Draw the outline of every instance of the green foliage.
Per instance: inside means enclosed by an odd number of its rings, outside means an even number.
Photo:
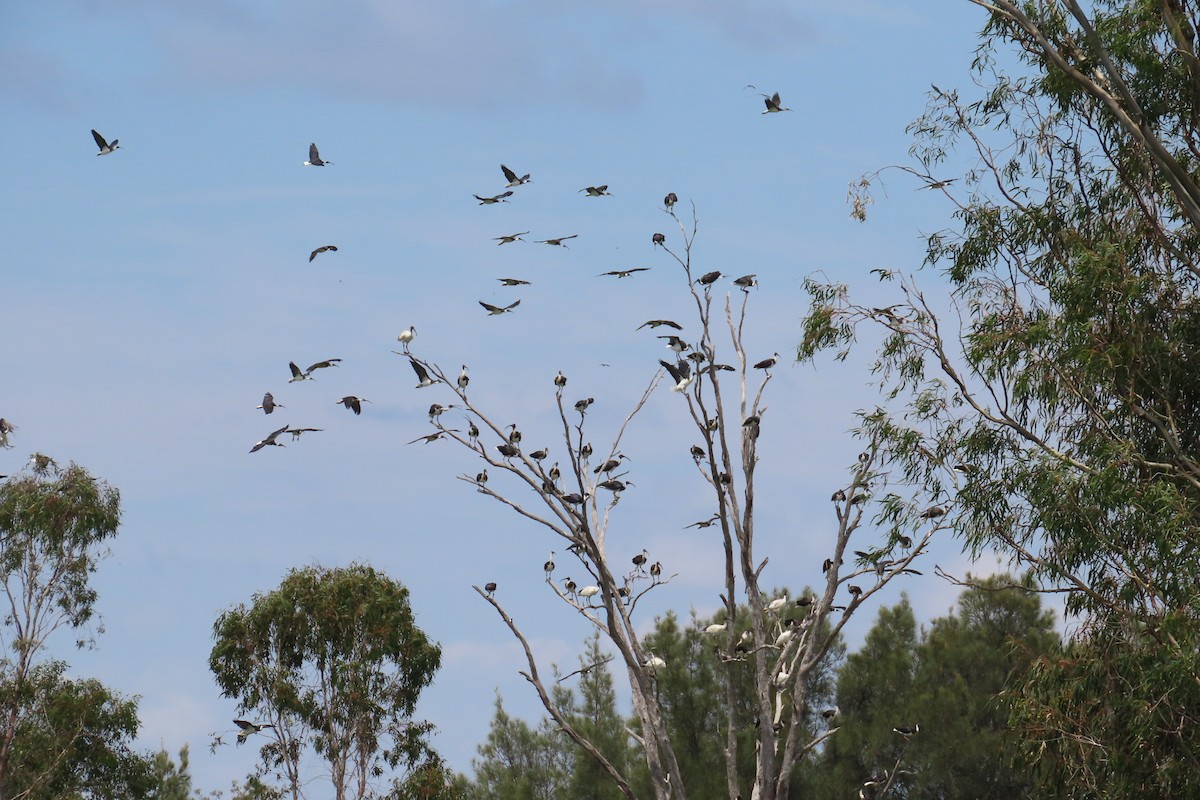
[[[475,777],[467,796],[471,800],[551,800],[565,796],[574,761],[573,753],[568,753],[566,740],[544,719],[536,730],[520,719],[513,719],[504,709],[501,699],[497,694],[494,714],[486,741],[478,747],[479,758],[473,761]]]
[[[325,760],[339,798],[347,791],[360,798],[390,769],[426,769],[434,756],[426,741],[431,725],[411,719],[420,691],[430,683],[440,663],[440,651],[415,624],[405,587],[367,566],[355,565],[343,568],[310,567],[291,571],[278,589],[222,614],[215,623],[210,665],[224,696],[238,699],[240,712],[275,724],[260,751],[259,778],[278,770],[287,775],[289,792],[299,791],[301,754],[307,746]]]
[[[628,761],[631,756],[624,718],[618,711],[612,675],[607,665],[608,660],[600,647],[599,633],[594,633],[580,659],[584,670],[580,673],[577,701],[571,691],[560,692],[557,703],[572,726],[594,745],[607,760],[623,774],[627,774]],[[619,800],[623,794],[596,760],[580,750],[575,754],[570,778],[567,787],[568,796],[581,800]]]
[[[186,744],[179,750],[179,764],[175,764],[167,751],[163,749],[154,754],[151,764],[151,779],[153,784],[147,800],[192,800],[192,781],[189,772],[189,749]]]

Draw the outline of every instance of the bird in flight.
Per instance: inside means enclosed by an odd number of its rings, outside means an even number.
[[[634,273],[643,271],[647,271],[651,268],[629,268],[631,269],[619,270],[615,270],[600,274],[601,277],[608,276],[614,276],[618,278],[625,278],[630,276]]]
[[[278,446],[282,447],[285,445],[275,440],[279,435],[288,430],[288,426],[286,425],[277,430],[255,443],[249,452],[253,453],[261,449],[266,446]]]
[[[528,234],[530,232],[528,231],[498,237],[494,237],[494,240],[498,241],[498,246],[503,244],[510,243],[517,241],[524,241],[521,237]]]
[[[328,251],[335,252],[339,249],[334,245],[326,245],[317,248],[311,252],[308,260],[310,263],[320,254]]]
[[[266,392],[260,405],[256,406],[256,409],[262,409],[265,414],[271,414],[277,406],[279,408],[284,408],[284,405],[275,403],[273,396],[271,392]]]
[[[529,173],[522,176],[518,177],[516,173],[505,165],[501,164],[500,167],[508,183],[505,185],[508,187],[514,187],[523,185],[532,181]]]
[[[472,195],[478,200],[480,205],[488,205],[503,202],[509,202],[506,198],[514,193],[510,190],[503,193],[490,197],[482,197],[478,195]]]
[[[487,310],[490,315],[499,315],[507,312],[511,312],[515,307],[519,305],[521,301],[518,299],[510,305],[503,307],[492,305],[479,300],[479,304]]]
[[[766,114],[792,110],[790,108],[782,107],[781,100],[779,92],[775,92],[773,95],[769,96],[765,94],[760,95],[764,98],[766,109],[762,114]]]
[[[315,143],[310,143],[309,152],[309,160],[302,164],[306,166],[319,166],[332,165],[333,162],[329,162],[321,159],[318,149]]]
[[[343,359],[337,358],[317,362],[311,365],[305,370],[301,371],[294,361],[289,363],[289,367],[293,377],[288,382],[295,382],[305,380],[311,380],[313,372],[318,369],[335,366]]]
[[[589,197],[611,196],[611,193],[607,192],[608,186],[606,185],[601,185],[599,186],[590,186],[580,190],[580,192],[586,192]]]
[[[347,409],[352,411],[356,415],[360,415],[362,408],[361,404],[364,402],[372,402],[367,399],[351,395],[335,400],[336,404],[341,404]]]
[[[672,390],[676,392],[683,392],[693,382],[694,377],[691,373],[691,365],[685,360],[679,360],[674,365],[664,360],[660,360],[660,364],[666,369],[676,383]]]
[[[234,720],[234,722],[241,730],[237,735],[237,743],[241,744],[245,742],[248,736],[258,733],[267,728],[274,728],[275,726],[271,724],[258,724],[240,719]]]
[[[503,286],[508,286],[531,285],[531,282],[524,280],[512,278],[499,278],[499,280]]]
[[[103,136],[94,129],[90,130],[99,149],[98,156],[110,154],[119,148],[118,139],[114,139],[111,144],[106,141]]]
[[[670,320],[660,319],[650,320],[639,326],[634,330],[639,330],[648,326],[653,329],[664,326],[678,330],[682,330],[682,327],[677,323]]]
[[[419,380],[415,388],[424,388],[432,385],[437,382],[429,374],[424,366],[409,355],[410,363]]]
[[[299,439],[303,433],[310,432],[319,432],[324,429],[308,428],[294,428],[288,427],[285,432],[292,434],[294,441]]]
[[[567,245],[563,244],[563,242],[570,239],[577,238],[578,234],[573,235],[538,241],[537,243],[542,243],[554,246],[559,246],[567,248]]]

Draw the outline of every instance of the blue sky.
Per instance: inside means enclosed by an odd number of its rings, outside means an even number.
[[[690,316],[682,272],[649,242],[655,230],[679,240],[660,202],[672,190],[700,219],[693,257],[700,270],[759,274],[747,337],[752,359],[795,350],[807,301],[801,282],[817,272],[883,299],[867,271],[918,267],[922,235],[950,224],[948,203],[895,172],[865,226],[849,219],[846,186],[864,172],[906,160],[906,124],[921,112],[930,83],[970,90],[969,66],[983,14],[965,1],[808,3],[657,0],[485,2],[199,2],[10,3],[0,12],[1,228],[5,239],[0,414],[20,427],[0,457],[0,473],[17,471],[33,451],[81,464],[122,491],[125,524],[96,580],[106,630],[95,652],[72,653],[64,636],[53,652],[123,693],[140,695],[144,747],[192,745],[192,771],[200,788],[222,788],[251,769],[251,748],[206,751],[209,732],[229,729],[235,704],[220,697],[207,668],[212,623],[222,610],[276,586],[289,567],[367,561],[409,586],[419,623],[444,648],[443,667],[419,710],[440,729],[434,745],[461,771],[486,733],[497,688],[515,713],[537,716],[516,645],[469,585],[491,580],[544,659],[572,668],[586,630],[541,583],[550,539],[455,479],[481,466],[458,447],[404,443],[429,431],[424,413],[439,390],[414,391],[412,370],[391,351],[402,328],[418,327],[413,351],[450,371],[468,363],[476,401],[555,453],[552,378],[560,368],[570,377],[567,400],[595,396],[588,422],[597,450],[603,450],[667,353],[641,321]],[[854,410],[877,402],[863,359],[778,368],[768,391],[758,490],[759,551],[771,556],[766,582],[798,588],[816,581],[833,528],[828,500],[860,448],[847,434]],[[709,515],[709,498],[690,469],[691,434],[677,398],[661,387],[625,435],[634,487],[620,503],[610,537],[615,552],[648,550],[678,577],[645,612],[712,613],[720,590],[719,541],[683,527]],[[971,566],[948,539],[903,587],[924,619],[947,612],[956,590],[932,575],[934,562],[960,573]],[[286,447],[247,454],[250,445],[284,423],[324,429]],[[534,178],[505,204],[481,208],[471,196],[502,192],[501,162]],[[345,359],[310,382],[288,385],[287,363]],[[531,240],[578,233],[567,250],[522,241],[498,248],[492,237],[529,229]],[[745,85],[781,94],[791,113],[762,116],[762,99]],[[121,141],[118,153],[97,159],[89,128]],[[333,403],[347,393],[373,400],[358,418]],[[287,407],[268,419],[254,409],[268,389]],[[489,318],[477,301],[504,305],[522,299],[514,314]],[[311,141],[334,166],[302,168]],[[619,282],[598,273],[644,265],[652,270]],[[586,198],[579,188],[606,183],[613,197]],[[865,608],[850,635],[860,637],[875,615]],[[496,282],[511,275],[534,282],[518,291]],[[328,243],[340,249],[307,262],[309,250]]]

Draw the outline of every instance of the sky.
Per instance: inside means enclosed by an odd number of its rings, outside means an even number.
[[[695,269],[758,275],[745,333],[750,359],[783,354],[767,391],[757,495],[758,552],[770,555],[764,585],[816,584],[835,529],[829,494],[846,481],[861,445],[850,436],[855,411],[878,403],[866,355],[794,366],[809,275],[846,283],[866,302],[883,295],[870,269],[918,270],[924,235],[952,224],[949,202],[895,171],[863,224],[850,218],[846,187],[864,173],[908,160],[907,124],[921,113],[931,84],[972,90],[969,68],[984,14],[966,0],[799,2],[496,0],[208,3],[55,0],[0,7],[0,230],[4,238],[0,414],[19,427],[0,456],[0,473],[17,473],[34,451],[79,464],[121,491],[124,524],[94,579],[105,630],[94,651],[78,652],[60,635],[50,653],[140,703],[142,748],[190,746],[196,786],[223,789],[253,768],[251,747],[207,749],[211,732],[231,732],[236,703],[221,696],[206,666],[219,613],[276,587],[290,568],[367,562],[408,586],[418,623],[443,648],[443,665],[417,712],[438,727],[433,743],[455,769],[468,772],[500,692],[511,713],[539,718],[517,643],[470,586],[491,580],[541,660],[574,669],[588,629],[542,583],[551,538],[457,479],[482,467],[469,451],[444,443],[406,445],[429,431],[428,404],[452,400],[441,388],[418,390],[395,336],[415,325],[413,352],[452,373],[469,364],[472,396],[499,424],[515,423],[556,458],[553,376],[567,374],[566,400],[595,397],[586,424],[598,452],[606,449],[667,353],[644,320],[693,318],[683,272],[650,240],[660,230],[676,245],[681,233],[661,207],[668,190],[696,220]],[[645,630],[664,612],[712,614],[721,591],[720,538],[683,527],[710,514],[711,498],[693,471],[687,449],[695,440],[679,397],[660,386],[621,440],[631,481],[608,534],[615,558],[646,550],[676,577],[640,612]],[[988,573],[948,537],[935,543],[922,571],[878,595],[847,630],[853,648],[879,608],[906,592],[921,620],[947,613],[958,591],[932,571]],[[481,207],[472,196],[504,192],[500,163],[533,177],[505,203]],[[282,424],[323,429],[283,448],[248,449]],[[288,361],[304,366],[330,357],[344,360],[303,383],[288,384]],[[759,92],[780,92],[791,112],[765,115]],[[97,158],[91,128],[120,143],[118,152]],[[369,398],[358,418],[334,402],[347,393]],[[268,418],[255,408],[268,390],[286,407]],[[519,300],[513,313],[489,317],[478,304]],[[311,141],[332,166],[303,167]],[[637,267],[651,269],[620,280],[599,273]],[[578,190],[604,183],[612,196],[589,198]],[[494,237],[521,231],[527,240],[498,247]],[[919,277],[935,298],[942,285],[929,271]],[[565,249],[533,241],[574,234]],[[529,279],[532,285],[506,289],[498,277]]]

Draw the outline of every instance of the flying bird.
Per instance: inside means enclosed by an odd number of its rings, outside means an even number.
[[[508,183],[505,185],[508,187],[516,187],[531,182],[531,177],[528,173],[523,176],[518,177],[516,173],[505,165],[501,164],[500,167]]]
[[[336,404],[341,404],[347,409],[352,411],[356,415],[360,415],[362,408],[361,404],[364,402],[372,402],[367,399],[351,395],[335,401]]]
[[[338,366],[338,362],[342,360],[341,358],[333,358],[314,363],[307,368],[306,374],[311,374],[314,370]]]
[[[670,320],[660,319],[650,320],[639,326],[634,330],[639,330],[648,326],[653,329],[664,326],[677,330],[682,330],[682,327],[677,323]]]
[[[288,383],[311,379],[311,376],[307,374],[298,367],[294,361],[288,363],[292,376]]]
[[[489,205],[503,202],[505,203],[510,202],[506,199],[514,193],[510,190],[498,195],[484,198],[478,195],[472,195],[478,200],[480,205]]]
[[[260,724],[240,719],[236,719],[232,722],[240,728],[240,732],[237,735],[237,743],[240,744],[244,743],[248,736],[258,733],[268,728],[274,728],[274,724]]]
[[[563,244],[563,242],[570,239],[577,238],[578,234],[544,240],[538,240],[538,243],[542,243],[554,246],[559,246],[567,248],[567,245]]]
[[[530,232],[528,231],[508,235],[504,235],[499,237],[494,237],[494,240],[498,241],[498,246],[503,244],[510,243],[517,241],[524,241],[521,237],[528,234]]]
[[[682,360],[678,361],[673,365],[664,360],[660,360],[660,364],[666,369],[676,383],[672,390],[676,392],[682,392],[689,387],[696,377],[691,374],[691,365],[686,361]]]
[[[98,156],[110,154],[119,148],[118,140],[114,139],[111,144],[106,141],[103,136],[94,129],[90,130],[99,149]]]
[[[265,414],[271,414],[276,407],[282,408],[286,407],[284,405],[275,403],[272,393],[266,392],[260,405],[256,406],[256,409],[262,409]]]
[[[289,427],[285,432],[292,434],[294,441],[299,439],[303,433],[310,432],[319,432],[324,429],[308,428],[293,428]]]
[[[499,278],[499,280],[503,286],[508,286],[531,285],[531,282],[525,280],[512,278]]]
[[[318,149],[315,143],[311,143],[309,149],[309,160],[303,163],[304,166],[319,166],[332,165],[333,162],[324,161],[320,157]]]
[[[773,95],[769,96],[765,94],[761,95],[764,99],[766,110],[761,113],[766,114],[792,110],[790,108],[782,107],[781,100],[779,92],[775,92]]]
[[[703,529],[711,526],[720,518],[719,515],[715,515],[708,520],[704,520],[693,523],[684,527],[691,528]]]
[[[690,349],[690,345],[676,335],[660,335],[656,338],[667,339],[667,348],[672,350],[678,354]]]
[[[519,305],[521,301],[519,299],[509,305],[504,307],[500,307],[486,303],[482,301],[477,302],[488,311],[490,315],[499,315],[507,312],[511,312],[515,307]]]
[[[419,380],[415,388],[424,388],[432,385],[438,381],[430,377],[429,373],[423,365],[410,356],[410,363]]]
[[[276,441],[276,437],[288,430],[288,426],[286,425],[277,430],[255,443],[249,452],[253,453],[261,449],[266,446],[285,446],[281,443]]]
[[[607,190],[608,186],[606,185],[601,185],[599,186],[590,186],[580,190],[580,192],[586,192],[588,197],[612,196]]]
[[[326,245],[317,248],[311,252],[308,260],[311,263],[316,257],[318,255],[325,252],[336,252],[339,248],[334,245]]]
[[[619,270],[615,270],[600,274],[599,277],[610,276],[614,276],[618,278],[625,278],[630,276],[634,273],[644,271],[649,271],[650,268],[629,268],[631,269]]]
[[[447,429],[419,437],[406,443],[406,445],[410,445],[419,442],[431,443],[440,439],[450,433],[459,432],[455,429]]]
[[[678,200],[677,194],[673,192],[669,192],[664,198],[664,205],[667,211],[671,211]]]

